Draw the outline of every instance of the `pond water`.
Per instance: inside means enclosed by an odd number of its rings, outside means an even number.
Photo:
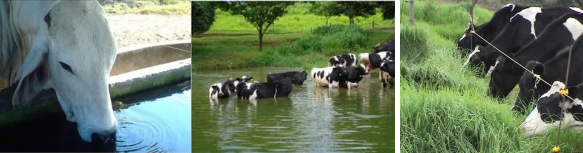
[[[190,101],[191,97],[190,81],[178,85],[162,87],[154,90],[143,92],[126,97],[114,99],[114,101],[122,101],[125,105],[120,108],[114,109],[114,113],[118,121],[118,127],[115,141],[110,141],[104,144],[88,143],[81,140],[77,131],[76,123],[67,122],[63,112],[48,114],[39,118],[30,120],[0,128],[0,151],[106,151],[129,152],[191,152],[191,105]]]
[[[227,99],[222,99],[218,102],[210,102],[208,95],[208,89],[211,84],[224,81],[231,77],[253,76],[256,81],[265,82],[267,73],[274,73],[295,70],[291,68],[256,68],[248,69],[206,72],[194,72],[192,78],[193,94],[192,98],[193,128],[192,146],[194,152],[298,152],[394,152],[395,120],[394,87],[383,89],[377,75],[365,77],[357,89],[329,89],[325,87],[314,87],[310,78],[301,86],[295,86],[289,97],[272,99],[261,99],[254,102],[247,100],[240,100],[234,97]]]

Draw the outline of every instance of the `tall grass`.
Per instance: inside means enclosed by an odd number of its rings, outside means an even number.
[[[474,75],[474,70],[460,67],[465,60],[455,48],[455,44],[466,28],[468,20],[466,11],[469,3],[448,4],[422,1],[415,1],[415,27],[409,27],[405,19],[401,25],[401,108],[401,150],[405,152],[543,152],[549,152],[556,140],[556,129],[551,130],[543,135],[531,138],[521,138],[518,126],[527,116],[514,113],[510,109],[517,95],[516,91],[512,92],[509,97],[501,100],[491,99],[487,94],[489,77],[479,78]],[[583,141],[581,132],[571,131],[567,129],[562,133],[561,142],[562,152],[582,152]],[[484,9],[477,5],[475,12],[479,24],[486,22],[492,16],[492,12]],[[401,7],[401,18],[408,19],[408,5]]]

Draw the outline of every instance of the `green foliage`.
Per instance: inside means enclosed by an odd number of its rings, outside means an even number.
[[[336,16],[341,15],[341,5],[337,4],[339,3],[331,2],[315,2],[310,8],[310,12],[316,15],[320,16],[324,16],[326,19],[326,26],[328,23],[328,21],[332,16]]]
[[[350,24],[354,24],[354,20],[353,22],[354,17],[367,17],[376,13],[376,8],[379,6],[375,3],[377,2],[356,1],[342,1],[337,3],[341,4],[341,8],[342,14],[348,16],[350,19]]]
[[[379,7],[381,8],[381,12],[383,12],[382,17],[383,15],[383,19],[394,19],[395,17],[395,1],[381,1],[383,2],[378,2]]]
[[[366,35],[365,31],[361,28],[357,26],[337,25],[330,26],[325,26],[319,27],[313,30],[312,34],[306,37],[300,39],[287,46],[281,48],[279,52],[284,55],[299,55],[306,54],[312,52],[322,52],[322,50],[335,50],[344,49],[353,50],[365,46],[366,39]]]
[[[278,33],[301,32],[309,31],[315,28],[323,25],[327,25],[324,17],[310,13],[311,9],[312,3],[304,3],[298,2],[288,8],[288,13],[277,19],[274,23],[265,33]],[[219,8],[215,11],[216,19],[213,25],[207,33],[254,33],[258,30],[255,27],[245,20],[243,16],[239,15],[233,15]],[[389,29],[393,29],[395,25],[394,20],[383,20],[381,11],[377,11],[377,14],[364,18],[357,18],[358,22],[354,24],[364,28],[370,28],[374,20],[376,28],[380,27]],[[328,24],[349,24],[349,18],[346,16],[340,15],[342,16],[333,16],[328,19]]]
[[[248,1],[246,2],[239,1],[235,2],[223,2],[223,4],[218,6],[222,9],[228,11],[234,15],[241,15],[250,23],[256,28],[259,35],[259,49],[261,52],[263,43],[262,40],[264,34],[275,21],[277,19],[282,16],[286,13],[286,8],[294,3],[292,2],[252,2]]]
[[[191,24],[192,34],[198,34],[203,33],[208,30],[209,30],[215,19],[215,11],[214,7],[211,2],[199,2],[201,1],[194,2],[194,0],[191,4],[191,8],[192,12],[191,17]]]
[[[425,43],[427,43],[427,34],[424,30],[411,27],[405,25],[401,25],[401,31],[400,35],[401,41],[401,49],[405,52],[401,52],[401,60],[411,62],[419,62],[423,60],[426,55],[428,50],[429,50],[429,46]]]

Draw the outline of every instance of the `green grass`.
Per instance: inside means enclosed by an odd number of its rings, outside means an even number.
[[[288,12],[283,16],[277,19],[267,32],[274,33],[301,32],[309,31],[317,27],[325,25],[326,21],[324,17],[315,15],[309,12],[310,3],[298,3],[288,8]],[[241,16],[237,15],[233,16],[227,12],[217,9],[215,13],[216,15],[216,19],[210,30],[205,33],[239,33],[243,32],[252,33],[256,33],[256,29]],[[359,17],[355,19],[356,24],[364,28],[371,28],[374,20],[376,28],[380,27],[384,28],[393,29],[395,25],[394,20],[383,20],[380,11],[377,14],[366,18]],[[337,16],[329,19],[329,24],[348,24],[350,19],[346,16]]]
[[[385,20],[381,22],[380,18],[376,21],[384,24],[382,29],[371,29],[371,27],[358,25],[354,26],[348,26],[348,18],[345,18],[347,22],[341,25],[335,24],[327,27],[323,24],[316,24],[323,19],[307,12],[310,4],[303,3],[299,3],[289,8],[289,12],[276,22],[275,30],[271,30],[264,36],[263,47],[263,51],[258,51],[258,37],[255,30],[249,25],[232,25],[240,22],[247,24],[241,16],[232,16],[224,12],[218,11],[215,22],[206,34],[209,35],[220,33],[221,34],[245,34],[240,36],[229,36],[192,38],[192,47],[193,51],[192,56],[193,66],[193,71],[200,70],[234,69],[238,68],[261,67],[267,66],[274,67],[299,67],[305,70],[309,70],[313,67],[324,67],[328,65],[328,61],[331,56],[347,53],[353,53],[370,52],[375,45],[381,42],[385,42],[393,38],[394,34],[383,28],[394,28],[393,20]],[[364,21],[372,20],[380,16],[380,12],[376,15],[362,20]]]
[[[401,36],[401,118],[401,137],[401,151],[407,152],[549,152],[554,145],[556,140],[557,129],[553,129],[542,135],[530,138],[521,138],[518,126],[527,116],[514,113],[510,109],[517,95],[517,90],[513,91],[507,98],[500,100],[493,99],[487,96],[489,77],[483,78],[476,77],[473,69],[461,68],[464,59],[455,48],[455,44],[467,26],[468,18],[466,11],[470,3],[459,3],[455,4],[420,1],[415,1],[415,27],[408,26],[408,5],[401,6]],[[582,133],[565,128],[560,139],[562,152],[581,152],[583,144]],[[475,11],[479,24],[486,22],[492,16],[492,12],[484,9],[478,5]]]
[[[161,5],[153,1],[135,1],[132,3],[126,3],[118,2],[113,5],[107,5],[103,6],[104,10],[108,13],[113,14],[150,14],[169,15],[186,14],[190,14],[190,2],[184,2],[176,0],[170,0],[167,4]]]

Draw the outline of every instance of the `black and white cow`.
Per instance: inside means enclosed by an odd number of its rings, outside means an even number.
[[[313,80],[315,86],[319,86],[332,88],[336,88],[340,87],[340,84],[345,83],[345,77],[347,74],[346,68],[344,67],[328,67],[324,68],[313,68],[311,71],[312,80]]]
[[[564,14],[572,12],[583,12],[578,8],[549,8],[531,7],[521,11],[511,18],[510,21],[504,29],[491,43],[493,46],[481,47],[476,47],[478,48],[468,55],[468,61],[472,67],[478,67],[484,63],[484,69],[480,72],[480,76],[482,76],[494,66],[497,59],[501,54],[493,47],[494,46],[500,50],[507,54],[510,53],[516,53],[519,49],[527,44],[531,41],[537,38],[538,35],[542,32],[545,27],[557,18],[561,17]]]
[[[362,80],[363,76],[366,75],[366,69],[360,66],[347,66],[346,69],[346,73],[345,80],[344,78],[346,84],[341,84],[341,87],[348,86],[346,87],[350,89],[353,87],[358,87],[358,83]]]
[[[272,76],[273,82],[260,83],[256,83],[242,82],[237,85],[237,93],[239,98],[246,99],[268,98],[283,97],[287,97],[291,93],[293,85],[290,79],[282,76]]]
[[[492,18],[487,22],[481,25],[474,27],[476,33],[478,34],[488,41],[492,41],[504,28],[508,24],[510,20],[509,19],[516,14],[529,6],[523,6],[512,4],[507,4],[498,10],[494,13]],[[462,55],[465,56],[469,53],[468,51],[475,48],[477,46],[489,46],[486,42],[472,34],[469,33],[472,25],[469,25],[467,29],[465,30],[464,34],[460,39],[457,44],[457,48],[462,51]]]
[[[303,83],[307,78],[307,73],[304,71],[301,72],[297,71],[290,71],[288,72],[278,73],[272,74],[268,74],[267,77],[267,82],[275,82],[276,80],[277,79],[281,77],[288,78],[291,80],[292,84],[297,85],[303,85]]]
[[[222,83],[216,83],[212,85],[211,86],[209,89],[209,99],[210,97],[211,101],[215,101],[219,99],[220,98],[227,98],[231,95],[230,94],[229,88]]]
[[[346,54],[334,56],[330,58],[330,62],[329,60],[331,66],[356,66],[356,64],[358,61],[355,54],[349,53],[350,54]]]
[[[515,55],[509,54],[510,57],[522,65],[524,65],[529,61],[534,60],[532,61],[546,62],[556,55],[561,49],[571,46],[576,39],[583,33],[583,14],[577,13],[568,13],[557,19],[547,26],[539,36],[540,37],[520,49]],[[489,85],[489,96],[497,98],[503,98],[507,96],[516,85],[524,72],[524,69],[512,61],[505,58],[502,58],[495,66],[491,74],[491,79]]]
[[[569,55],[569,48],[565,51],[561,51],[552,59],[544,63],[533,61],[529,62],[526,67],[534,73],[540,75],[542,79],[550,82],[555,81],[559,81],[564,82],[566,77],[567,66]],[[523,112],[527,106],[530,106],[532,102],[550,89],[548,85],[541,82],[539,83],[532,74],[525,71],[519,82],[519,94],[512,110]],[[583,60],[578,59],[583,56],[583,39],[578,39],[574,43],[571,50],[572,57],[569,72],[569,80],[567,86],[573,86],[583,81]]]
[[[385,60],[381,65],[380,69],[381,71],[381,75],[380,73],[381,78],[380,78],[383,85],[383,87],[387,87],[388,83],[389,84],[393,85],[394,81],[395,73],[395,64],[394,60],[392,60],[388,59],[390,60]]]
[[[236,89],[236,85],[237,85],[242,82],[247,82],[251,81],[254,77],[250,77],[244,76],[240,78],[231,78],[223,83],[216,83],[212,85],[209,89],[209,97],[211,101],[215,101],[219,99],[220,98],[229,98],[232,94],[237,92]]]
[[[573,100],[566,98],[563,104],[563,97],[557,92],[561,89],[565,89],[565,84],[559,81],[555,81],[550,90],[541,96],[537,105],[537,106],[519,126],[520,132],[523,137],[529,137],[539,135],[545,132],[552,127],[556,127],[559,125],[559,121],[562,121],[562,124],[567,125],[576,130],[583,130],[583,103],[580,98],[583,96],[583,84],[579,84],[576,86],[572,86],[568,88],[568,95],[575,100]]]
[[[359,54],[359,57],[361,62],[361,66],[365,68],[367,74],[372,69],[380,68],[383,61],[389,59],[394,59],[394,55],[390,52],[386,51],[388,52],[370,53],[363,53]]]
[[[382,43],[380,43],[376,45],[373,49],[374,49],[374,53],[382,52],[384,51],[388,51],[394,53],[395,51],[395,41],[394,39],[388,42],[380,44]]]

